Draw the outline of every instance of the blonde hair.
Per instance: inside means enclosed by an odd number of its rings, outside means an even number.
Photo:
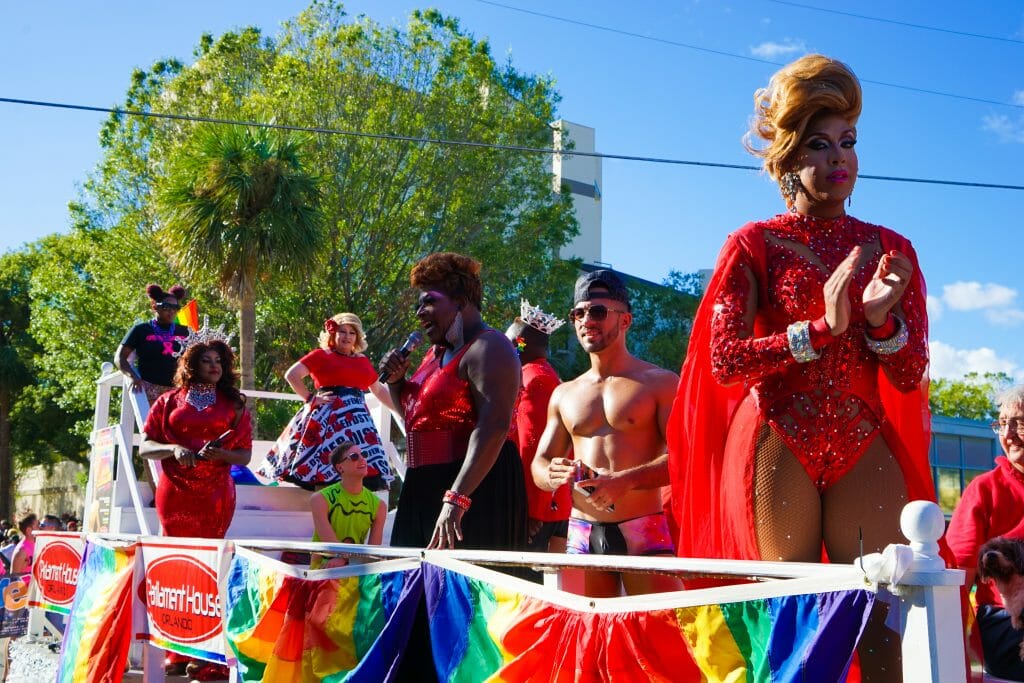
[[[852,125],[856,124],[862,110],[862,94],[860,84],[855,74],[846,64],[819,54],[811,54],[800,58],[782,68],[772,76],[767,87],[759,89],[754,94],[755,111],[750,123],[750,129],[743,139],[744,145],[750,153],[763,159],[763,168],[776,182],[780,182],[783,174],[790,170],[809,121],[818,114],[826,113],[839,115]],[[754,138],[758,138],[765,144],[755,144]]]
[[[350,325],[355,329],[356,335],[356,342],[354,348],[355,353],[360,353],[366,350],[368,346],[360,318],[353,313],[348,312],[344,312],[335,315],[328,320],[333,321],[339,325]],[[321,331],[318,338],[320,347],[327,350],[333,349],[333,334],[325,330]]]

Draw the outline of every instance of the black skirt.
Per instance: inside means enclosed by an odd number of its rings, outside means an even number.
[[[471,496],[472,505],[462,518],[463,540],[456,545],[464,549],[525,550],[527,535],[527,502],[521,461],[516,447],[511,441],[506,441],[491,469]],[[391,540],[391,546],[423,548],[429,544],[440,512],[445,491],[451,488],[464,461],[458,461],[439,465],[428,465],[408,469],[398,504]]]

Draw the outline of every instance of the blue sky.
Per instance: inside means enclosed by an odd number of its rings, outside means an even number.
[[[968,37],[813,10],[774,0],[636,2],[507,0],[507,4],[659,39],[645,40],[538,17],[473,0],[416,3],[409,0],[364,0],[345,3],[348,12],[402,25],[410,9],[432,5],[459,19],[466,31],[489,39],[496,58],[509,56],[519,70],[554,75],[561,95],[560,116],[596,128],[598,151],[741,164],[754,163],[739,143],[752,109],[752,95],[777,67],[663,43],[660,39],[780,63],[815,50],[847,61],[864,81],[865,101],[858,142],[861,173],[1024,185],[1024,5],[1013,0],[979,3],[906,1],[845,3],[805,0],[801,4],[1004,39]],[[1022,273],[1024,192],[860,180],[849,212],[860,218],[894,228],[913,240],[928,282],[932,317],[932,376],[956,376],[968,370],[1003,370],[1024,381],[1024,277]],[[189,60],[200,34],[255,24],[271,35],[306,2],[181,1],[174,3],[7,3],[0,16],[0,96],[109,106],[121,101],[133,68],[166,56]],[[783,210],[774,184],[756,172],[606,161],[603,170],[603,259],[620,270],[658,281],[673,269],[685,272],[710,267],[727,233],[746,222]],[[99,156],[98,133],[102,115],[0,104],[0,145],[5,159],[0,169],[0,252],[67,227],[66,205]],[[1003,104],[937,96],[877,84],[871,81],[942,91]]]

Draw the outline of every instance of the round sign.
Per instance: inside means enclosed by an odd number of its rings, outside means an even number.
[[[70,605],[73,601],[82,558],[75,548],[63,541],[55,541],[45,545],[34,561],[32,573],[39,589],[42,601],[58,605]]]
[[[192,643],[204,641],[217,634],[221,628],[221,610],[219,590],[215,573],[206,565],[191,557],[183,555],[169,555],[158,559],[148,565],[145,577],[145,598],[151,625],[170,640],[181,643]]]

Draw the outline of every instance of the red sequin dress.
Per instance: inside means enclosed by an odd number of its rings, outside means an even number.
[[[163,472],[157,484],[156,509],[164,535],[209,538],[223,538],[232,520],[235,506],[235,486],[230,474],[231,465],[222,461],[197,460],[195,467],[184,467],[173,458],[162,459]],[[218,390],[214,404],[201,410],[186,402],[187,389],[179,388],[160,396],[149,412],[143,430],[147,439],[161,443],[178,445],[196,451],[231,428],[236,416],[235,403]],[[221,445],[229,450],[252,448],[252,433],[250,415],[246,409],[234,429],[234,435]]]
[[[893,231],[848,217],[819,219],[787,213],[762,222],[748,224],[728,238],[696,318],[668,432],[674,513],[680,525],[680,556],[759,559],[753,524],[753,472],[754,438],[761,424],[768,424],[801,463],[812,481],[822,492],[849,472],[879,431],[902,468],[910,499],[935,499],[927,458],[929,420],[924,375],[928,360],[926,300],[924,282],[911,244]],[[868,350],[865,340],[866,323],[860,299],[883,254],[895,248],[913,260],[914,275],[901,300],[897,315],[905,321],[910,341],[898,352],[884,356]],[[855,273],[848,292],[853,306],[848,331],[819,350],[820,359],[798,364],[789,348],[786,331],[791,322],[816,320],[824,315],[823,285],[855,245],[869,255]],[[751,287],[755,287],[752,335],[749,331]],[[719,495],[720,489],[744,494]]]
[[[436,347],[427,353],[419,367],[403,385],[400,400],[404,411],[407,436],[407,471],[392,533],[392,546],[425,547],[429,542],[441,508],[443,495],[451,487],[463,464],[473,433],[477,426],[478,416],[469,381],[459,376],[458,366],[466,351],[484,334],[501,334],[494,330],[488,329],[468,342],[442,366],[444,347]],[[521,463],[514,443],[506,441],[493,465],[476,490],[470,493],[472,505],[462,518],[463,540],[458,547],[472,548],[517,549],[524,545],[526,536],[526,497]]]

